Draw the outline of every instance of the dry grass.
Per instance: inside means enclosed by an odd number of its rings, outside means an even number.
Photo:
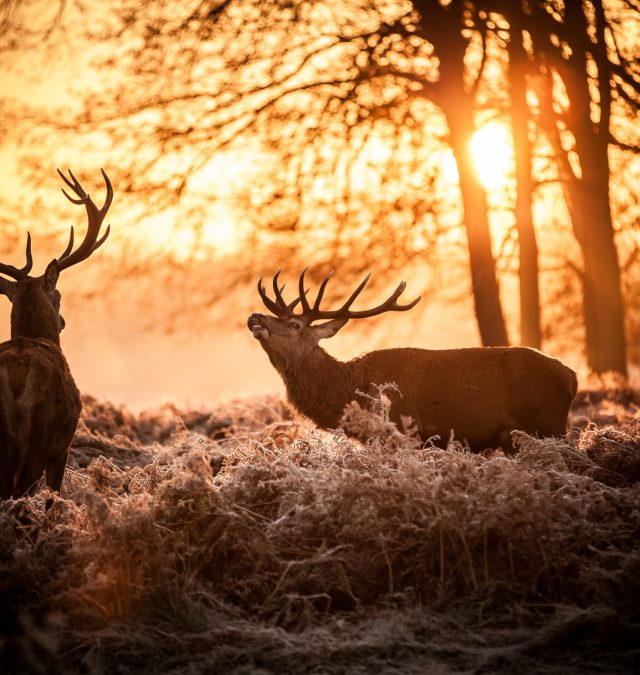
[[[45,513],[46,490],[32,498],[0,504],[0,660],[11,673],[256,672],[362,673],[633,672],[640,658],[640,419],[634,392],[603,386],[578,396],[567,440],[539,440],[519,433],[517,457],[471,455],[455,442],[446,450],[419,446],[408,423],[401,432],[388,422],[383,393],[373,413],[350,407],[343,423],[376,435],[366,446],[339,433],[322,432],[292,414],[275,398],[234,403],[209,413],[183,412],[170,407],[138,415],[87,398],[60,499]]]

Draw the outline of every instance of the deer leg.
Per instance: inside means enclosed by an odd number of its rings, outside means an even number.
[[[68,448],[62,455],[48,461],[46,468],[46,484],[50,489],[52,491],[60,494],[61,486],[66,466],[68,455]],[[52,505],[54,500],[53,497],[49,497],[45,503],[45,510],[48,511]]]
[[[499,446],[507,457],[512,457],[516,455],[516,450],[513,444],[511,436],[511,430],[503,430],[498,436],[498,442]]]
[[[38,462],[31,464],[28,463],[24,466],[20,467],[18,473],[13,491],[13,496],[16,500],[26,494],[33,495],[39,479],[42,473],[42,467]]]
[[[51,490],[59,493],[61,486],[66,466],[68,455],[68,447],[67,450],[59,456],[48,461],[46,468],[46,484]]]
[[[17,461],[17,451],[15,447],[12,443],[6,443],[0,450],[0,499],[4,500],[10,498],[12,494],[15,477]]]
[[[14,475],[13,474],[14,472],[3,466],[0,470],[0,500],[5,500],[10,498],[12,491]]]

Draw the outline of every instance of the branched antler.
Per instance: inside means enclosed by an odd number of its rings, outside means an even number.
[[[11,265],[0,263],[0,273],[10,277],[15,280],[18,281],[27,277],[32,267],[33,263],[31,248],[31,238],[30,233],[27,234],[26,255],[26,264],[21,268],[17,268]]]
[[[105,171],[101,169],[107,190],[107,195],[103,206],[99,209],[70,170],[68,171],[71,181],[59,170],[57,170],[64,182],[78,198],[71,197],[63,188],[62,193],[73,203],[85,206],[88,218],[88,225],[84,240],[76,250],[72,252],[74,241],[74,228],[71,226],[69,242],[66,248],[58,259],[58,268],[62,270],[86,259],[105,242],[110,233],[110,226],[108,226],[103,236],[98,239],[102,223],[111,204],[113,197],[113,189],[110,181]]]
[[[365,310],[351,310],[352,305],[369,281],[372,274],[368,274],[339,309],[333,310],[321,310],[320,305],[327,285],[333,274],[332,270],[321,283],[313,306],[310,305],[306,298],[308,291],[305,287],[304,278],[308,268],[304,268],[299,279],[299,296],[288,304],[283,297],[284,285],[280,288],[278,284],[279,270],[273,278],[273,285],[275,301],[268,296],[262,283],[262,277],[258,283],[258,291],[267,309],[280,318],[294,316],[306,319],[307,324],[317,320],[342,318],[347,319],[367,318],[391,311],[407,311],[416,305],[422,297],[419,296],[407,305],[401,305],[396,301],[406,288],[406,282],[401,282],[389,298],[379,305],[371,309]],[[302,311],[296,314],[292,311],[297,305],[301,305]]]

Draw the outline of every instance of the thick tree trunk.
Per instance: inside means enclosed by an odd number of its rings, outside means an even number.
[[[526,26],[533,42],[533,50],[539,60],[541,77],[540,100],[541,122],[553,147],[574,232],[581,249],[583,268],[581,274],[588,366],[596,373],[615,371],[626,375],[626,347],[624,331],[624,314],[620,284],[620,274],[610,207],[608,144],[611,108],[611,70],[605,33],[607,24],[602,0],[565,2],[563,19],[564,39],[572,49],[559,48],[555,40],[557,33],[551,29],[545,11],[539,7],[532,13],[523,14],[521,5],[513,5],[515,14],[507,13],[516,24]],[[569,151],[563,145],[553,104],[552,65],[561,77],[570,103],[563,122],[576,141],[573,149],[579,158],[579,170],[569,159]],[[539,12],[536,22],[529,18]],[[594,83],[598,90],[595,96],[593,91]]]
[[[574,222],[574,230],[582,251],[584,269],[582,279],[588,366],[594,373],[613,371],[626,374],[626,344],[624,330],[624,311],[620,286],[620,272],[611,219],[609,196],[609,181],[607,160],[590,153],[583,152],[580,157],[583,174],[581,180],[574,181],[570,191],[573,203],[571,211]]]
[[[477,321],[483,346],[501,346],[508,345],[508,338],[500,301],[499,290],[495,272],[495,263],[492,251],[487,206],[486,193],[476,173],[470,149],[471,137],[474,129],[471,112],[463,108],[456,111],[446,111],[451,134],[451,144],[457,163],[468,243],[472,285]]]
[[[563,186],[574,233],[581,249],[583,263],[581,276],[586,342],[587,366],[595,373],[614,371],[626,375],[626,343],[624,331],[624,311],[621,291],[619,266],[610,209],[608,161],[606,143],[595,136],[588,122],[581,125],[582,129],[573,126],[582,174],[579,178],[574,175],[566,153],[561,144],[555,120],[547,102],[542,97],[541,102],[542,120],[553,146],[564,181]]]
[[[609,189],[610,183],[608,149],[611,98],[610,83],[610,65],[606,53],[604,12],[601,2],[593,2],[595,23],[591,24],[582,6],[572,5],[567,7],[567,20],[574,29],[579,28],[585,36],[592,24],[596,40],[589,46],[597,67],[597,77],[599,112],[592,120],[592,97],[587,76],[588,68],[586,54],[578,49],[571,60],[558,62],[558,68],[566,88],[570,103],[569,127],[575,138],[575,149],[580,161],[580,175],[569,182],[574,230],[581,247],[583,259],[583,290],[588,366],[596,373],[614,371],[626,375],[626,345],[624,327],[624,312],[620,280],[620,271],[611,214]]]
[[[516,226],[518,231],[519,253],[520,344],[537,348],[541,347],[538,248],[532,214],[531,142],[529,138],[526,93],[526,56],[522,43],[522,34],[520,30],[514,30],[509,41],[509,68],[508,73],[511,98],[511,116],[514,141],[514,149],[517,191],[515,209]]]
[[[467,5],[459,1],[444,6],[437,2],[413,0],[413,5],[422,17],[421,35],[433,45],[440,61],[438,82],[429,84],[430,94],[446,116],[449,127],[451,146],[457,163],[468,244],[472,285],[477,321],[483,346],[508,345],[508,339],[502,311],[492,249],[488,217],[486,193],[476,173],[470,147],[471,138],[475,130],[473,114],[474,100],[473,88],[467,91],[465,58],[470,38],[465,32]]]

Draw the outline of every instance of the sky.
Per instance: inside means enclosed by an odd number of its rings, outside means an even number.
[[[92,272],[83,270],[66,273],[60,285],[63,295],[63,311],[68,326],[62,334],[62,346],[81,391],[136,408],[151,407],[170,401],[183,406],[202,406],[238,397],[283,392],[282,382],[260,347],[243,325],[245,316],[232,315],[219,320],[217,326],[192,314],[174,317],[178,329],[169,335],[163,325],[151,325],[140,316],[140,307],[131,305],[122,290],[104,291],[116,298],[109,301],[81,299],[85,278]],[[338,358],[349,358],[378,347],[407,346],[438,348],[475,346],[479,343],[471,296],[452,302],[445,289],[442,299],[427,298],[405,316],[393,315],[349,326],[323,346]],[[28,53],[14,68],[0,70],[0,97],[50,106],[74,106],[77,101],[69,89],[92,77],[89,58],[72,39],[66,43],[57,57],[35,63]],[[66,202],[59,191],[60,181],[54,170],[76,167],[75,158],[83,149],[61,145],[51,158],[50,176],[40,185],[25,185],[14,155],[23,140],[8,133],[0,149],[0,201],[6,202],[17,195],[39,191],[45,204],[50,202],[61,209],[64,228],[72,223],[81,232],[85,224],[82,212]],[[513,160],[508,129],[498,122],[490,122],[477,133],[473,145],[477,166],[486,188],[500,192]],[[166,217],[147,212],[135,226],[136,246],[181,246]],[[114,203],[108,219],[112,226],[112,236],[89,266],[100,271],[130,232],[119,231],[119,224],[129,216],[119,198],[116,182]],[[209,181],[230,182],[247,179],[247,167],[220,155],[201,178],[205,191]],[[209,212],[206,229],[212,239],[232,249],[234,242],[233,234],[238,225],[229,214],[222,210]],[[252,282],[243,293],[242,312],[265,311]],[[0,338],[9,336],[9,301],[0,297]],[[454,159],[444,153],[441,173],[453,185],[458,180]],[[36,212],[33,221],[18,224],[32,231],[36,243],[43,227]],[[51,251],[36,247],[36,269],[43,270]],[[516,313],[506,297],[511,333],[516,329]],[[417,277],[407,290],[407,297],[423,292]],[[21,246],[7,263],[18,264],[24,254]],[[502,280],[510,298],[515,298],[514,283]],[[95,174],[98,178],[101,158],[95,157]],[[163,288],[157,288],[155,301],[162,301]],[[403,279],[384,278],[394,287]],[[93,195],[99,201],[104,193],[102,188]],[[276,271],[265,269],[267,278]],[[188,239],[189,231],[178,235]],[[296,276],[300,270],[286,270]]]
[[[81,392],[137,409],[154,407],[169,401],[187,407],[200,407],[234,398],[284,392],[282,382],[259,345],[242,325],[244,318],[234,317],[229,326],[198,325],[197,317],[191,317],[184,328],[168,335],[163,326],[155,328],[140,320],[139,307],[128,307],[125,300],[108,303],[77,301],[87,270],[76,269],[65,273],[59,285],[63,295],[62,308],[67,325],[61,336],[62,347]],[[349,326],[323,346],[337,357],[347,359],[374,348],[393,346],[444,347],[477,345],[477,333],[470,300],[450,307],[447,302],[425,304],[406,317],[393,316],[368,322],[366,326]],[[39,63],[38,70],[32,69],[28,57],[19,61],[16,68],[0,72],[0,96],[46,105],[74,106],[74,99],[68,88],[82,79],[83,63],[64,51],[61,58]],[[14,156],[21,140],[10,135],[0,147],[0,201],[39,188],[45,200],[57,203],[77,232],[83,231],[85,221],[82,210],[67,204],[59,191],[60,183],[52,157],[51,174],[45,185],[25,186]],[[119,204],[116,183],[114,203],[107,220],[112,226],[112,235],[98,255],[109,257],[108,247],[118,236]],[[10,302],[0,297],[0,339],[8,339]],[[34,235],[35,273],[42,273],[50,254],[38,246]],[[247,291],[246,307],[251,311],[265,311],[253,284]],[[156,238],[166,224],[160,218],[151,216],[147,225]],[[19,265],[25,251],[22,246],[6,262]],[[225,166],[222,158],[223,175],[231,179],[238,176],[233,167]],[[223,223],[216,226],[214,236],[229,237]],[[37,232],[37,220],[24,224],[26,229]],[[60,148],[61,155],[72,157],[74,149]],[[98,204],[103,197],[102,189],[93,195]],[[265,269],[265,275],[275,272]]]

